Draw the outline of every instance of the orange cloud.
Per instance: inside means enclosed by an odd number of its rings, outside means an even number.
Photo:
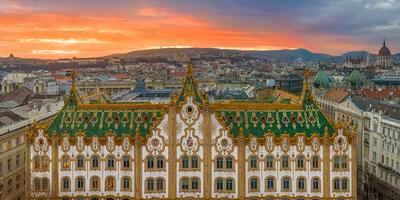
[[[233,30],[216,26],[212,21],[207,21],[188,15],[161,8],[151,7],[143,7],[135,11],[133,16],[127,17],[105,16],[80,16],[63,14],[29,12],[0,15],[0,56],[6,56],[12,52],[17,56],[24,57],[49,58],[72,57],[90,57],[164,46],[178,46],[209,47],[251,49],[272,49],[306,47],[303,43],[292,36],[281,33],[267,32],[255,32],[237,29]]]

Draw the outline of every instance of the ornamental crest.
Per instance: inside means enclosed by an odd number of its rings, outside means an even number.
[[[147,151],[154,155],[158,155],[159,154],[163,151],[165,146],[164,142],[164,138],[160,135],[161,130],[157,128],[152,131],[152,136],[149,138],[148,138],[146,147]]]
[[[257,150],[258,146],[257,142],[257,138],[253,137],[251,137],[249,144],[250,151],[255,152]]]
[[[114,136],[110,135],[108,135],[107,138],[107,142],[106,146],[108,151],[113,151],[115,146]]]
[[[126,135],[123,140],[122,147],[124,152],[125,150],[126,152],[130,150],[131,149],[131,145],[129,139],[128,135],[127,137]]]
[[[66,152],[70,149],[70,145],[68,136],[64,136],[62,142],[62,149],[65,153]]]
[[[187,155],[193,155],[194,153],[194,152],[198,151],[199,147],[199,139],[195,134],[195,129],[191,128],[187,128],[186,130],[185,128],[185,135],[182,137],[180,141],[181,145],[181,149],[184,153],[185,151]]]
[[[200,114],[199,113],[198,106],[194,103],[192,102],[194,101],[193,96],[188,96],[187,99],[186,104],[183,105],[180,114],[180,118],[188,125],[193,125],[195,121],[199,118]]]
[[[272,150],[273,152],[274,145],[273,140],[273,136],[270,135],[266,137],[266,145],[267,151],[271,152]]]
[[[304,137],[303,135],[299,135],[297,138],[297,150],[301,152],[304,151],[304,145],[305,145],[304,141]]]
[[[84,147],[84,144],[83,137],[84,136],[80,135],[78,137],[77,135],[76,147],[79,152],[83,151]]]
[[[38,131],[38,135],[36,137],[34,141],[34,149],[40,156],[44,154],[48,149],[48,143],[47,139],[44,135],[44,133],[43,129],[39,129]]]
[[[320,145],[318,137],[314,137],[312,143],[312,150],[314,151],[318,151],[320,147]]]
[[[334,150],[338,152],[339,154],[343,154],[347,149],[347,139],[343,134],[344,129],[339,129],[338,131],[338,135],[335,137],[334,142]]]
[[[99,145],[100,147],[99,143],[99,139],[97,137],[93,137],[92,140],[92,145],[91,143],[92,150],[96,152],[97,151],[99,150]]]
[[[286,151],[284,152],[288,151],[289,145],[288,136],[287,138],[286,136],[282,138],[281,146],[283,151]]]
[[[228,153],[232,151],[233,147],[233,143],[231,138],[227,135],[229,134],[228,131],[222,128],[221,130],[220,128],[220,135],[216,140],[216,147],[217,151],[221,153],[224,156],[228,155]]]

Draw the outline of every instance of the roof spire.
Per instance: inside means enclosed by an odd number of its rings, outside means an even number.
[[[384,38],[383,45],[385,48],[386,44],[385,37]]]
[[[309,91],[310,90],[308,80],[308,78],[310,75],[309,69],[305,68],[303,73],[304,77],[303,89],[304,93],[305,91]]]

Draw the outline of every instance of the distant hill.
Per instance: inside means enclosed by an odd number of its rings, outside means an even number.
[[[314,53],[306,49],[282,50],[234,50],[228,49],[206,48],[166,48],[164,49],[155,49],[135,51],[130,52],[121,54],[116,54],[105,56],[106,57],[114,57],[125,58],[140,57],[142,56],[147,57],[158,56],[160,57],[178,55],[197,55],[199,54],[211,56],[230,56],[234,55],[249,56],[268,59],[277,60],[295,61],[297,60],[301,61],[324,60],[332,58],[333,56],[326,54]]]
[[[295,60],[302,61],[323,60],[326,60],[332,58],[333,56],[326,54],[318,53],[314,53],[306,49],[303,49],[299,48],[301,49],[287,50],[288,49],[282,50],[278,50],[258,51],[251,51],[249,52],[251,55],[263,57],[276,60],[280,60],[297,61]]]

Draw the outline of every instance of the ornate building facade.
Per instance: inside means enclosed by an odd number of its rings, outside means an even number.
[[[282,104],[240,101],[227,103],[218,102],[212,103],[208,101],[208,96],[199,93],[197,83],[193,76],[190,64],[180,93],[172,96],[169,104],[131,103],[90,104],[81,101],[74,84],[64,107],[51,124],[35,124],[27,133],[28,162],[27,199],[55,198],[60,199],[120,200],[133,199],[189,199],[198,198],[213,199],[276,198],[289,199],[356,198],[357,184],[357,172],[356,132],[345,125],[332,125],[317,108],[306,80],[302,100],[296,104]]]

